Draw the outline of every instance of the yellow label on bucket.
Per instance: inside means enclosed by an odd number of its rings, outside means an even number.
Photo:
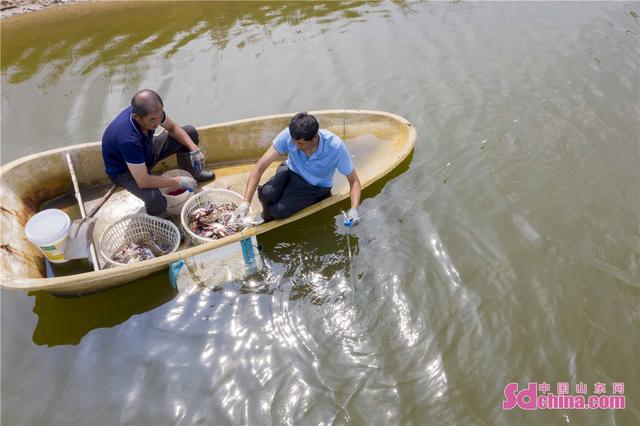
[[[65,242],[66,238],[52,245],[40,246],[39,247],[45,256],[51,261],[64,261],[64,250]]]
[[[63,260],[64,258],[64,254],[58,254],[47,252],[46,254],[49,259],[52,260]]]

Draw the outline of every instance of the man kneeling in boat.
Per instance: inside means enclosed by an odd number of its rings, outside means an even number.
[[[289,126],[277,135],[271,146],[261,157],[250,173],[245,189],[244,200],[234,213],[233,220],[243,220],[248,212],[250,203],[257,188],[259,200],[263,208],[262,214],[251,221],[256,225],[266,221],[286,218],[303,209],[330,196],[335,170],[346,176],[350,186],[351,207],[345,220],[345,226],[353,226],[359,222],[358,208],[361,195],[361,183],[351,161],[351,157],[343,140],[329,130],[319,129],[319,123],[314,116],[301,111],[291,119]],[[274,176],[262,186],[257,186],[266,168],[280,156],[288,153],[287,160],[279,166]]]
[[[198,147],[199,137],[195,128],[189,125],[181,127],[165,114],[162,100],[156,92],[146,89],[138,92],[132,98],[131,105],[121,112],[107,127],[102,138],[102,152],[105,165],[105,171],[115,185],[123,187],[144,202],[147,213],[156,216],[165,213],[167,206],[167,201],[158,188],[173,187],[193,190],[198,186],[196,181],[207,181],[215,178],[213,171],[204,171],[204,156]],[[178,167],[190,173],[195,179],[187,177],[164,177],[151,175],[150,169],[161,160],[176,153]],[[159,125],[167,130],[160,135],[154,136],[154,132]]]

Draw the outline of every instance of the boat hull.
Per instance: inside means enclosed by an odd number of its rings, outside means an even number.
[[[193,247],[189,247],[168,255],[129,265],[64,276],[48,277],[43,256],[39,249],[25,238],[24,227],[29,218],[50,201],[73,194],[73,188],[66,162],[65,153],[71,154],[81,190],[107,186],[109,182],[104,172],[100,141],[47,151],[23,158],[4,165],[0,171],[0,221],[2,230],[0,248],[1,286],[9,289],[27,291],[43,290],[53,294],[66,296],[86,294],[122,285],[167,268],[170,263],[189,258],[272,230],[336,204],[349,196],[348,183],[344,177],[336,176],[331,197],[309,207],[286,219],[269,222],[222,239]],[[384,177],[409,156],[415,144],[416,130],[405,118],[387,112],[356,110],[327,110],[310,112],[318,118],[322,127],[332,131],[345,140],[364,188]],[[198,128],[201,148],[206,153],[208,166],[216,170],[216,181],[201,186],[202,189],[223,188],[242,193],[249,173],[253,165],[270,145],[273,139],[288,123],[293,114],[281,114],[217,124]],[[118,191],[98,212],[94,240],[98,241],[102,231],[120,217],[140,210],[142,203],[125,191]],[[153,172],[160,173],[178,167],[173,156],[155,166]],[[88,211],[99,198],[99,194],[88,198],[83,195]],[[273,163],[263,177],[263,182],[274,173],[277,164]],[[255,196],[251,209],[259,213],[260,207]]]

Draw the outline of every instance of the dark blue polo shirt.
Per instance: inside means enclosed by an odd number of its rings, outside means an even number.
[[[132,116],[132,108],[130,105],[120,113],[107,127],[102,138],[102,151],[106,174],[113,177],[128,171],[127,163],[132,164],[145,164],[150,169],[153,164],[153,151],[152,146],[153,132],[149,132],[145,133]],[[161,119],[164,122],[166,115]]]

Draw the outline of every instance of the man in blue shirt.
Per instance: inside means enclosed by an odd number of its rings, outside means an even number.
[[[250,173],[245,189],[244,200],[234,214],[234,220],[241,220],[246,216],[254,193],[258,188],[258,196],[263,208],[262,217],[257,218],[254,223],[286,218],[303,209],[330,196],[335,170],[346,176],[350,186],[351,207],[344,224],[351,227],[359,222],[358,210],[361,194],[361,184],[352,163],[350,155],[344,142],[335,134],[325,129],[320,129],[316,117],[301,111],[291,119],[289,126],[276,136],[271,147],[264,153]],[[280,165],[272,178],[262,186],[258,187],[260,179],[267,167],[281,155],[288,154],[287,160]]]
[[[196,181],[207,181],[216,178],[212,171],[204,171],[204,156],[198,148],[199,138],[197,131],[193,126],[180,127],[165,114],[162,100],[156,92],[146,89],[138,92],[132,97],[131,105],[121,112],[107,127],[102,137],[102,152],[106,172],[114,184],[123,187],[145,202],[146,212],[152,215],[162,215],[165,211],[168,203],[158,188],[177,187],[193,190],[198,186]],[[173,154],[176,154],[179,167],[189,172],[195,179],[184,177],[164,177],[152,175],[150,171],[155,164]],[[157,136],[153,134],[158,126],[164,127],[167,131]]]

